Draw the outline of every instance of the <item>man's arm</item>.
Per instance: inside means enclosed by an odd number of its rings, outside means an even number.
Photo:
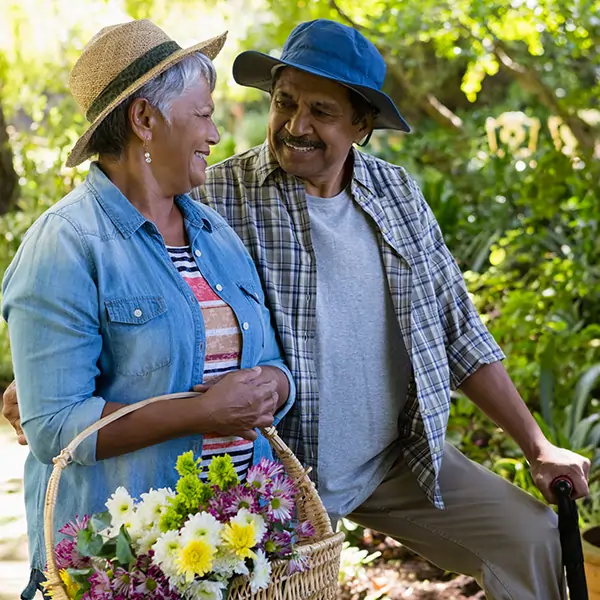
[[[553,502],[552,481],[558,476],[567,476],[574,482],[574,497],[582,497],[588,494],[587,478],[590,464],[586,458],[553,445],[546,439],[514,385],[502,364],[503,353],[481,320],[471,301],[461,272],[445,244],[438,224],[417,186],[412,182],[414,192],[421,203],[421,222],[435,286],[440,321],[444,330],[452,386],[461,389],[471,401],[513,438],[520,447],[530,464],[534,481],[548,502]]]
[[[547,501],[554,503],[555,499],[550,485],[558,476],[568,476],[574,484],[574,497],[581,498],[589,493],[587,481],[590,465],[589,460],[571,451],[554,446],[545,437],[514,385],[501,362],[482,366],[461,385],[461,391],[491,419],[513,438],[522,450],[531,467],[533,479]]]

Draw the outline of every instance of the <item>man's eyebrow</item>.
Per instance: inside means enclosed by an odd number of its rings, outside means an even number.
[[[338,104],[334,102],[322,101],[317,101],[312,104],[317,107],[321,109],[329,110],[330,111],[334,111],[339,110],[339,106]]]
[[[339,105],[335,102],[324,100],[317,100],[311,103],[311,104],[319,109],[323,109],[331,111],[339,111],[340,109]],[[294,100],[293,96],[289,93],[283,90],[277,90],[275,94],[283,99]]]

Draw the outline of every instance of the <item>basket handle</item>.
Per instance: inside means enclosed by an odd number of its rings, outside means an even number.
[[[44,509],[44,533],[47,561],[47,577],[48,583],[54,594],[54,600],[69,600],[60,578],[54,553],[54,516],[60,480],[63,471],[72,461],[73,453],[84,440],[94,433],[124,416],[154,403],[168,400],[200,397],[202,393],[192,392],[180,392],[153,397],[121,408],[97,421],[78,434],[53,460],[54,466],[47,486]],[[308,476],[309,470],[303,468],[300,462],[290,449],[279,436],[274,427],[261,428],[261,433],[265,436],[283,464],[286,471],[300,491],[297,503],[300,520],[309,519],[315,529],[314,541],[319,541],[333,534],[329,517],[313,483]]]

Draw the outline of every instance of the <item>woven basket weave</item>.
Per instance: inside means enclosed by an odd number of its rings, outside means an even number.
[[[247,577],[239,576],[234,580],[227,600],[335,600],[337,594],[340,557],[345,534],[333,532],[328,515],[308,474],[296,457],[278,435],[274,427],[269,427],[262,430],[281,461],[287,473],[299,489],[297,500],[298,517],[301,521],[308,519],[316,529],[313,538],[301,540],[297,548],[298,554],[310,558],[310,567],[307,571],[288,575],[286,561],[274,561],[272,565],[271,582],[268,588],[252,594]],[[116,420],[149,404],[165,400],[195,397],[199,394],[185,392],[154,397],[122,408],[96,422],[78,435],[54,460],[54,466],[46,492],[44,514],[44,533],[48,567],[47,572],[48,584],[55,600],[69,600],[59,575],[54,552],[54,514],[62,471],[72,462],[73,451],[90,435]]]

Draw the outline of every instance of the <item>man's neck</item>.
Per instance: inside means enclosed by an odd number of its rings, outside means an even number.
[[[331,198],[339,195],[348,185],[352,179],[353,171],[353,156],[351,151],[347,159],[337,175],[333,177],[329,176],[312,180],[303,180],[306,193],[311,196],[323,198]]]

